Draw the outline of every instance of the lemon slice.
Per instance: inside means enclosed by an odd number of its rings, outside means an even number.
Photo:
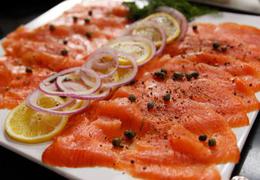
[[[60,132],[65,126],[67,122],[68,118],[67,116],[60,116],[43,113],[35,111],[28,107],[25,103],[21,103],[21,104],[11,111],[8,116],[5,123],[5,129],[7,134],[12,138],[18,141],[28,143],[38,143],[47,141],[51,139]],[[52,107],[55,103],[53,98],[48,98],[44,97],[40,102],[46,107]],[[60,102],[63,100],[61,98],[57,100]]]
[[[180,26],[176,19],[172,16],[166,13],[155,13],[145,18],[144,21],[151,21],[156,23],[162,27],[165,31],[167,38],[167,43],[171,42],[179,36],[181,31],[180,30]],[[156,37],[156,34],[155,35]]]
[[[161,45],[162,43],[162,37],[161,32],[157,28],[150,26],[142,26],[141,21],[140,23],[136,25],[136,26],[132,31],[132,35],[138,35],[136,36],[146,37],[154,42],[157,47]]]
[[[65,102],[64,101],[62,98],[61,98],[57,96],[47,96],[42,94],[38,99],[38,101],[37,99],[39,105],[44,108],[51,108],[59,105]]]
[[[153,43],[152,43],[148,40],[146,38],[138,37],[124,36],[126,37],[122,37],[110,42],[107,46],[114,49],[132,56],[136,61],[138,65],[141,65],[145,63],[153,57],[156,51],[156,48]],[[127,59],[126,57],[120,57],[119,61],[120,65],[127,65],[131,64]]]

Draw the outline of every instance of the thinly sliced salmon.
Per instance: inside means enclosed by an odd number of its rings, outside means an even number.
[[[27,65],[36,64],[42,67],[46,67],[55,71],[59,71],[68,68],[82,65],[87,58],[89,54],[99,47],[104,44],[110,39],[119,35],[127,22],[127,19],[120,14],[121,13],[126,12],[126,9],[117,5],[113,7],[111,3],[111,8],[107,8],[101,5],[89,6],[86,7],[82,6],[77,6],[72,9],[59,18],[48,24],[40,27],[34,30],[29,30],[25,27],[21,27],[6,37],[2,43],[7,55],[19,58],[23,64]]]
[[[173,44],[167,48],[166,52],[168,52],[173,55],[179,54],[199,52],[209,52],[215,54],[221,54],[228,55],[235,58],[240,61],[247,62],[258,70],[260,68],[260,64],[259,60],[260,54],[259,42],[260,36],[260,30],[254,27],[246,26],[233,23],[225,23],[218,25],[202,23],[197,23],[194,25],[198,27],[194,31],[191,25],[187,36],[184,41],[179,44]]]
[[[132,174],[138,177],[141,177],[145,179],[154,180],[160,180],[158,179],[165,180],[180,180],[178,179],[187,180],[206,180],[210,179],[215,180],[221,179],[220,176],[215,168],[202,165],[198,165],[180,166],[171,167],[165,166],[152,165],[147,167],[142,165],[136,164],[130,171]]]
[[[175,42],[167,46],[164,52],[170,55],[158,56],[140,68],[136,77],[136,82],[132,85],[121,87],[109,98],[105,100],[92,102],[85,112],[71,117],[68,124],[63,132],[54,138],[54,142],[44,151],[42,158],[43,162],[50,165],[70,167],[101,166],[111,167],[128,172],[135,176],[146,179],[220,179],[220,175],[214,166],[219,163],[238,162],[239,158],[239,152],[235,136],[230,128],[248,125],[247,112],[259,109],[259,103],[256,99],[254,93],[260,89],[260,65],[259,61],[260,53],[260,31],[255,28],[227,23],[222,25],[202,24],[197,24],[197,28],[190,28],[188,35],[182,42]],[[2,78],[0,82],[0,107],[13,107],[25,98],[38,84],[44,78],[54,71],[82,65],[92,51],[106,43],[109,39],[119,36],[126,24],[127,8],[106,1],[104,5],[76,6],[55,20],[34,30],[29,30],[23,27],[18,28],[15,32],[10,34],[3,42],[7,57],[0,61],[0,74]],[[196,70],[199,74],[198,78],[172,80],[173,72],[180,72],[186,74]],[[165,79],[157,79],[154,75],[154,71],[160,71],[162,67],[167,73]],[[135,131],[136,135],[133,139],[129,139],[123,134],[127,130]],[[122,138],[121,146],[115,147],[112,142],[114,138]],[[136,95],[136,101],[132,102],[128,99],[128,95]],[[217,144],[209,145],[209,139],[214,139]],[[199,140],[200,135],[206,136],[205,140]],[[165,98],[165,94],[170,94],[170,98]],[[31,68],[25,73],[27,67]]]
[[[45,78],[49,76],[53,72],[47,69],[43,68],[37,68],[29,66],[25,66],[20,64],[18,59],[10,57],[2,57],[0,60],[0,71],[1,75],[0,84],[1,99],[0,104],[0,108],[12,108],[14,107],[23,101],[28,94],[33,90],[38,87],[39,83]]]
[[[260,89],[260,71],[259,71],[253,66],[248,63],[239,61],[229,56],[224,55],[220,54],[212,54],[205,52],[201,52],[203,53],[189,54],[185,55],[185,59],[198,63],[204,63],[215,67],[219,69],[223,69],[224,71],[229,73],[236,77],[238,77],[244,81],[245,81],[247,86],[255,91],[259,91]]]
[[[209,103],[212,108],[217,112],[224,116],[231,126],[235,127],[249,124],[248,123],[248,118],[246,114],[248,112],[244,103],[240,97],[234,95],[234,88],[230,87],[231,83],[226,83],[228,82],[216,79],[215,78],[215,82],[210,79],[204,78],[202,77],[198,79],[189,81],[185,80],[181,81],[174,81],[170,78],[162,82],[156,81],[153,77],[152,72],[144,76],[144,80],[139,78],[138,82],[133,86],[127,88],[129,89],[122,92],[117,92],[113,95],[115,97],[133,93],[137,94],[138,92],[138,97],[146,98],[146,101],[156,101],[158,100],[161,104],[163,101],[163,97],[166,93],[170,93],[173,100],[185,98],[188,98],[198,102]],[[173,67],[169,64],[170,65],[165,64],[165,70],[168,66],[169,76],[171,75],[169,68]],[[254,98],[254,96],[249,96]],[[226,94],[223,96],[222,94]]]
[[[192,158],[180,153],[172,151],[169,145],[167,149],[161,149],[163,144],[157,142],[157,148],[154,150],[155,146],[151,145],[149,151],[149,144],[145,146],[140,144],[143,136],[138,134],[138,138],[132,143],[121,149],[113,148],[110,141],[107,140],[102,128],[97,128],[96,121],[92,121],[87,119],[82,116],[77,116],[76,119],[71,120],[69,126],[66,131],[56,138],[54,143],[43,153],[43,160],[45,163],[72,167],[93,166],[97,165],[115,167],[119,169],[123,169],[130,173],[139,177],[151,179],[177,179],[181,178],[188,179],[204,179],[204,177],[215,179],[220,179],[217,171],[207,165],[205,165],[198,163]],[[161,161],[162,158],[166,158],[166,162]],[[160,160],[162,165],[158,166]],[[145,135],[144,139],[149,138]],[[168,143],[168,139],[164,141]]]
[[[105,102],[103,101],[92,104],[90,108],[91,112],[86,112],[84,115],[80,114],[72,118],[68,127],[61,135],[57,137],[52,145],[43,153],[43,161],[48,164],[71,167],[94,166],[96,165],[114,167],[119,169],[123,169],[130,173],[139,177],[153,179],[176,179],[180,178],[193,179],[200,179],[204,176],[211,178],[218,179],[220,175],[215,171],[202,163],[213,164],[217,162],[224,162],[228,161],[237,162],[239,156],[239,152],[236,146],[235,136],[231,131],[228,125],[221,116],[217,114],[204,104],[195,102],[193,104],[187,101],[172,104],[173,109],[169,107],[155,112],[151,112],[144,109],[141,111],[135,108],[141,106],[141,100],[136,104],[132,104],[124,98],[118,98]],[[112,138],[120,136],[113,131],[123,133],[123,129],[131,129],[137,131],[137,136],[133,141],[129,141],[123,138],[124,148],[114,148],[111,143]],[[183,129],[190,132],[195,139],[185,139],[180,147],[189,146],[191,141],[195,144],[199,144],[205,150],[206,154],[200,149],[190,149],[187,151],[175,147],[174,143],[180,143],[179,138],[175,139],[173,133],[183,132]],[[208,147],[207,143],[199,142],[198,137],[201,133],[206,134],[210,137],[215,137],[218,144],[213,148]],[[142,117],[146,117],[144,122],[150,125],[146,129],[145,133],[139,131],[135,129],[135,122],[139,122],[139,116],[135,116],[136,112]],[[172,129],[175,125],[184,128],[179,131]],[[168,115],[164,117],[158,118],[157,116],[164,113]],[[194,156],[194,152],[200,154],[200,158]],[[110,126],[103,121],[111,121]],[[113,114],[109,111],[113,108]],[[129,109],[131,113],[127,115]],[[127,117],[131,114],[131,119]],[[186,171],[190,173],[182,173]],[[153,173],[150,172],[153,168]],[[167,162],[163,161],[164,158]]]
[[[223,80],[220,84],[224,86],[229,90],[233,91],[234,96],[237,96],[244,104],[244,108],[248,112],[260,109],[260,104],[256,98],[254,89],[251,89],[253,82],[249,83],[245,81],[242,75],[238,76],[242,72],[238,70],[237,74],[232,74],[225,70],[225,68],[219,66],[217,61],[214,60],[219,58],[208,54],[199,53],[201,54],[189,55],[186,57],[181,56],[175,58],[171,61],[171,65],[167,64],[167,68],[171,69],[171,73],[177,72],[188,73],[194,71],[199,72],[200,76],[204,78],[210,79],[213,81],[220,82],[217,80]],[[205,60],[207,62],[211,62],[211,64],[205,63],[204,64]],[[231,69],[235,72],[236,67]],[[221,66],[225,66],[224,63]],[[243,67],[241,64],[239,67]]]
[[[91,166],[95,166],[99,165],[108,166],[112,167],[117,160],[116,153],[112,151],[112,144],[108,142],[105,142],[106,138],[101,129],[97,128],[95,125],[91,125],[87,119],[83,119],[80,123],[73,126],[68,130],[73,132],[71,134],[63,135],[56,138],[55,143],[46,150],[43,155],[43,162],[50,164],[55,164],[59,166],[78,167]]]

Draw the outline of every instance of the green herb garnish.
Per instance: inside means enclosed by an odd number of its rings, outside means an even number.
[[[61,50],[60,54],[63,56],[67,56],[68,54],[68,50],[64,49],[62,50]]]
[[[150,101],[152,102],[148,102],[147,104],[147,108],[148,110],[153,109],[155,104],[153,103],[155,102]]]
[[[131,93],[128,97],[129,101],[131,102],[135,102],[136,100],[136,96],[132,94]]]
[[[180,72],[174,72],[172,76],[172,79],[175,80],[182,80],[184,76],[184,74]]]
[[[197,79],[199,77],[199,73],[197,71],[193,71],[189,73],[188,73],[185,75],[187,80],[190,81],[192,78]]]
[[[128,7],[129,10],[128,17],[130,20],[137,20],[145,17],[155,12],[158,7],[162,6],[166,6],[174,8],[178,10],[184,14],[188,20],[192,20],[192,18],[206,14],[214,12],[216,12],[216,10],[212,8],[201,5],[189,3],[187,0],[149,0],[147,5],[145,7],[141,8],[138,7],[135,2],[123,2],[124,5]]]
[[[114,147],[118,147],[122,148],[124,146],[120,143],[122,143],[122,139],[120,138],[115,138],[112,140],[112,144]]]
[[[215,146],[216,146],[216,139],[214,138],[212,138],[208,140],[208,146],[212,147]]]
[[[124,130],[124,135],[127,139],[131,140],[132,139],[136,136],[136,133],[134,131],[130,130],[126,130],[125,132]]]
[[[161,69],[161,70],[154,72],[153,76],[158,79],[163,80],[165,79],[167,74],[167,70],[163,69]]]
[[[171,95],[168,93],[167,93],[163,96],[163,100],[166,101],[170,101]]]
[[[198,139],[200,140],[198,141],[206,141],[207,139],[207,135],[203,134],[201,135],[200,135]]]

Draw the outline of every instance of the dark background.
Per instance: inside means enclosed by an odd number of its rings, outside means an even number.
[[[26,23],[43,13],[60,2],[62,0],[43,0],[39,1],[35,0],[16,1],[5,2],[5,4],[0,6],[0,38],[3,38],[7,34],[12,31],[18,26]],[[0,147],[0,172],[1,177],[8,177],[8,179],[12,179],[16,178],[23,179],[64,179],[64,178],[50,171],[45,168],[26,159],[4,148]],[[233,175],[237,175],[239,174],[247,177],[251,180],[260,180],[260,125],[259,121],[260,119],[259,115],[251,131],[244,148],[241,154],[241,159],[239,164],[235,168]]]

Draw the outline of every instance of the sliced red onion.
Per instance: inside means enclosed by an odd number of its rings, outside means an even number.
[[[139,35],[133,34],[135,29],[146,27],[151,28],[153,28],[159,31],[161,35],[161,44],[159,48],[156,53],[156,55],[160,54],[162,52],[165,47],[167,38],[166,39],[166,34],[162,27],[158,25],[154,22],[148,21],[141,21],[136,23],[135,23],[129,26],[126,30],[125,34],[132,35],[141,36]],[[151,37],[145,37],[151,40],[152,41]]]
[[[100,88],[101,87],[101,83],[102,83],[100,78],[98,74],[94,71],[90,69],[82,68],[81,69],[81,77],[80,75],[81,80],[85,83],[86,86],[93,87],[97,87],[93,89],[93,93],[94,92]],[[95,82],[92,81],[88,79],[89,76],[95,79]]]
[[[157,12],[164,12],[171,15],[172,16],[178,21],[181,27],[181,33],[178,39],[181,40],[186,36],[188,29],[188,22],[186,18],[181,12],[176,9],[164,6],[162,6],[157,9]]]
[[[72,86],[71,90],[70,90],[63,85],[63,81],[68,75],[72,74],[76,74],[76,75],[80,74],[81,69],[79,68],[81,67],[76,67],[78,68],[73,68],[59,72],[48,78],[42,81],[42,83],[40,83],[39,88],[41,91],[49,95],[63,96],[67,97],[76,98],[80,96],[84,96],[92,93],[96,91],[101,85],[101,81],[97,74],[92,70],[89,69],[84,71],[84,72],[93,77],[96,78],[96,82],[91,85],[94,85],[89,87],[91,87],[90,89],[86,89],[86,91],[80,92],[75,91],[75,88],[74,91]],[[85,84],[86,77],[83,75],[80,77],[84,79],[83,81]],[[60,90],[64,90],[65,91],[60,91]]]
[[[102,86],[108,88],[112,88],[124,85],[128,83],[134,79],[138,71],[138,66],[134,58],[131,56],[122,52],[118,52],[118,56],[124,57],[128,59],[131,64],[132,65],[125,65],[127,66],[122,65],[118,66],[120,67],[118,68],[129,69],[131,73],[130,73],[128,77],[125,78],[120,80],[121,81],[104,82],[103,82]]]
[[[106,98],[109,94],[110,94],[111,90],[112,89],[103,87],[99,89],[95,92],[91,94],[87,95],[77,95],[74,97],[75,99],[88,100],[97,100]]]
[[[63,94],[65,93],[63,92],[58,91],[58,88],[54,85],[57,83],[55,83],[57,79],[57,77],[62,76],[66,74],[75,73],[79,73],[80,71],[80,67],[75,67],[77,68],[72,68],[64,70],[58,73],[56,73],[53,75],[47,78],[40,83],[39,88],[41,91],[49,95],[63,96],[67,96]]]
[[[111,67],[114,69],[109,72],[110,73],[105,74],[99,73],[99,76],[101,79],[109,77],[113,75],[116,71],[118,67],[118,59],[114,50],[113,49],[105,48],[101,48],[93,53],[88,59],[86,63],[82,66],[82,69],[104,70],[108,70]],[[112,62],[100,62],[101,59],[108,56],[111,56],[112,58]]]
[[[83,111],[88,107],[89,103],[89,101],[84,101],[80,108],[73,110],[64,110],[60,111],[53,109],[41,107],[42,106],[38,105],[37,101],[40,95],[40,91],[38,90],[36,90],[28,96],[26,100],[26,104],[34,110],[39,112],[48,113],[55,115],[70,115],[82,112]]]
[[[150,40],[146,38],[138,36],[122,36],[112,41],[105,46],[108,47],[113,48],[112,45],[117,43],[121,43],[125,41],[126,42],[139,42],[147,45],[150,49],[151,53],[149,57],[141,62],[137,62],[138,66],[141,66],[149,61],[155,56],[156,52],[156,47],[154,43]],[[134,57],[135,55],[125,51],[121,51],[117,49],[115,49],[119,52],[125,53],[130,55]],[[144,53],[146,53],[145,51]]]
[[[81,94],[90,94],[84,85],[81,84],[77,82],[70,81],[66,82],[66,81],[64,82],[65,78],[66,80],[66,75],[64,76],[58,77],[57,80],[57,84],[59,85],[59,89],[60,89],[65,92],[69,92],[70,91],[75,92]],[[88,93],[85,93],[86,92]]]
[[[96,72],[90,69],[84,69],[83,72],[78,79],[82,80],[85,84],[86,85],[81,84],[78,82],[73,81],[73,75],[69,74],[57,77],[56,83],[57,83],[58,88],[67,94],[66,96],[70,97],[76,95],[87,95],[92,93],[96,91],[101,85],[101,81],[97,73]],[[95,79],[95,83],[89,80],[88,80],[87,76],[93,77]],[[68,79],[72,79],[72,81],[64,81]],[[88,83],[91,82],[91,84]]]

